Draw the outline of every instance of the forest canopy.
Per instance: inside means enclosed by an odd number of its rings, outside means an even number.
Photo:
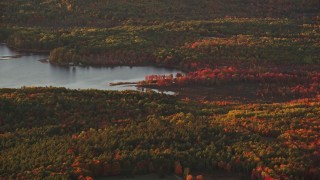
[[[315,98],[302,99],[284,103],[264,104],[249,104],[229,101],[211,102],[206,101],[198,102],[187,100],[180,100],[171,96],[154,93],[146,93],[131,91],[68,90],[63,88],[24,88],[20,89],[0,89],[0,143],[1,147],[0,172],[0,177],[5,178],[31,179],[36,178],[75,178],[111,176],[117,175],[128,176],[155,172],[160,174],[173,173],[177,164],[185,168],[190,168],[191,172],[219,170],[238,172],[250,175],[254,178],[269,177],[279,179],[298,178],[317,179],[319,175],[319,144],[318,140],[320,111],[319,97]]]
[[[131,177],[138,174],[156,173],[160,176],[175,173],[181,177],[184,170],[191,174],[218,171],[238,173],[241,177],[255,179],[319,179],[320,89],[320,0],[130,0],[0,0],[0,42],[12,49],[23,52],[47,53],[50,64],[65,66],[71,65],[88,66],[130,66],[147,65],[177,68],[185,72],[174,75],[148,75],[138,86],[184,91],[193,88],[189,96],[180,95],[172,96],[154,92],[122,91],[76,90],[52,87],[9,89],[0,89],[0,179],[70,179],[89,180],[93,178],[113,176]],[[216,91],[204,91],[210,88],[222,92],[223,97]],[[246,97],[232,98],[240,94]]]

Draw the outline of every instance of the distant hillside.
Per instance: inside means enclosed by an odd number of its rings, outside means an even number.
[[[45,26],[89,26],[108,27],[121,24],[148,24],[171,20],[209,20],[215,18],[228,16],[245,17],[300,17],[304,14],[307,14],[319,12],[320,4],[319,0],[296,0],[292,1],[284,0],[199,0],[126,0],[53,0],[2,0],[0,6],[2,10],[1,21],[4,23],[24,25],[32,26],[36,25]]]
[[[67,65],[71,62],[75,64],[100,65],[156,65],[182,68],[188,70],[192,67],[213,67],[217,64],[226,65],[242,64],[254,66],[266,63],[287,64],[319,64],[320,17],[319,6],[319,0],[191,0],[93,0],[2,0],[0,4],[1,11],[0,36],[0,41],[7,43],[9,47],[19,50],[30,51],[50,52],[50,63]]]

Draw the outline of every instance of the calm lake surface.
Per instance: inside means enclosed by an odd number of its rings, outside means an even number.
[[[11,50],[4,44],[0,44],[0,88],[19,88],[23,86],[47,86],[64,87],[72,89],[89,89],[112,90],[138,90],[135,86],[126,85],[120,86],[109,86],[109,83],[114,82],[130,82],[143,80],[146,75],[155,74],[174,74],[181,71],[179,70],[155,67],[150,66],[140,67],[118,66],[120,67],[83,67],[79,66],[73,67],[63,67],[50,64],[39,60],[48,59],[48,54],[24,54]]]

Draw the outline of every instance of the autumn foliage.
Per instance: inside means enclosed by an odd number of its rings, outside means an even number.
[[[262,97],[297,97],[316,97],[320,92],[320,75],[318,66],[313,66],[297,67],[299,66],[285,67],[277,66],[266,68],[239,68],[232,66],[226,66],[218,68],[206,68],[191,72],[184,75],[177,73],[174,79],[172,75],[150,75],[145,77],[145,81],[140,82],[140,86],[157,86],[161,87],[170,86],[176,87],[201,86],[209,87],[212,86],[216,86],[244,84],[254,85],[257,86],[256,95]]]
[[[0,89],[0,179],[67,179],[90,180],[94,178],[114,176],[130,177],[141,174],[156,173],[161,177],[174,173],[188,180],[200,180],[206,178],[202,172],[220,171],[239,174],[247,179],[299,179],[318,180],[320,176],[319,160],[320,134],[320,30],[320,0],[195,0],[170,1],[148,0],[131,1],[127,0],[22,0],[0,0],[0,41],[6,43],[8,47],[25,52],[47,52],[50,63],[55,65],[136,66],[154,65],[181,69],[183,73],[167,75],[148,75],[138,86],[163,89],[170,88],[205,87],[222,89],[227,86],[232,88],[236,86],[253,87],[253,99],[266,100],[259,103],[229,100],[225,95],[221,101],[179,99],[174,96],[151,92],[124,91],[72,90],[51,87],[39,88]]]
[[[250,176],[254,179],[287,179],[292,177],[310,179],[318,179],[319,175],[319,128],[319,118],[320,96],[299,99],[281,103],[259,104],[232,102],[216,102],[204,101],[200,102],[186,101],[180,101],[174,97],[160,94],[129,91],[120,92],[89,90],[68,90],[61,88],[25,88],[21,89],[0,89],[0,117],[1,129],[0,138],[2,146],[0,164],[5,168],[0,170],[1,178],[13,177],[31,179],[39,177],[73,178],[80,179],[120,175],[129,177],[136,174],[156,173],[165,174],[175,173],[181,175],[183,169],[190,169],[189,178],[193,172],[213,170],[232,172],[237,172]],[[28,165],[20,165],[20,162],[27,159]],[[202,179],[198,174],[192,178]]]

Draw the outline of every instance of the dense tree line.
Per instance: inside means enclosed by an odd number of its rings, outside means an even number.
[[[50,62],[65,65],[70,63],[98,65],[138,65],[153,64],[178,67],[185,69],[191,68],[193,63],[209,64],[226,63],[232,64],[236,61],[252,64],[266,61],[273,63],[318,63],[319,49],[319,15],[317,10],[318,0],[275,1],[247,0],[248,1],[233,0],[223,1],[219,0],[207,1],[201,0],[195,5],[193,1],[186,0],[170,2],[166,1],[146,0],[135,1],[95,0],[90,2],[82,0],[70,0],[48,1],[38,0],[36,1],[1,1],[2,12],[0,28],[0,40],[8,43],[10,47],[21,50],[50,52]]]
[[[316,24],[316,18],[309,24],[302,24],[303,22],[285,19],[264,19],[242,18],[225,18],[209,21],[187,21],[176,23],[170,22],[147,26],[122,26],[110,28],[88,28],[56,29],[4,27],[0,32],[0,39],[6,39],[7,44],[11,47],[22,50],[41,51],[50,51],[50,62],[57,64],[67,64],[71,62],[78,64],[105,65],[133,65],[154,64],[158,65],[179,67],[185,69],[189,69],[196,64],[200,67],[206,66],[213,67],[217,64],[223,65],[245,64],[249,66],[263,64],[318,64],[320,48],[318,43],[319,39],[319,25]]]
[[[159,21],[213,19],[213,18],[229,16],[244,17],[290,17],[297,18],[301,17],[305,14],[315,13],[319,10],[320,4],[319,0],[297,0],[293,1],[281,0],[223,0],[214,0],[208,1],[204,0],[200,0],[196,2],[189,0],[160,1],[154,0],[124,1],[112,0],[107,0],[103,1],[99,0],[88,1],[84,0],[29,0],[25,1],[13,0],[5,0],[0,3],[3,10],[1,18],[2,22],[10,24],[32,26],[37,25],[50,27],[55,26],[92,26],[107,27],[124,24],[150,24]]]

